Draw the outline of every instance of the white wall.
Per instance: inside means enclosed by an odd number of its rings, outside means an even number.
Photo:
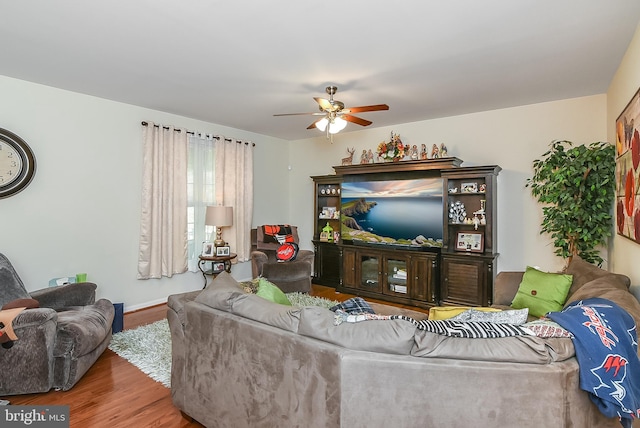
[[[640,26],[639,26],[623,60],[620,65],[607,93],[607,133],[609,141],[615,141],[615,122],[640,86]],[[629,276],[632,280],[634,294],[640,299],[640,265],[638,261],[640,257],[640,244],[616,234],[613,239],[612,252],[612,270]]]
[[[17,134],[31,146],[37,159],[37,170],[33,182],[19,194],[0,201],[0,251],[9,258],[29,290],[46,287],[50,278],[88,272],[88,280],[98,283],[98,296],[125,303],[125,311],[164,301],[168,295],[201,288],[204,282],[201,273],[189,273],[159,280],[136,280],[137,272],[141,182],[141,121],[151,121],[255,142],[255,177],[269,177],[255,180],[255,204],[254,225],[286,219],[289,206],[272,202],[288,194],[287,158],[288,142],[281,140],[161,112],[97,98],[0,76],[0,126]],[[232,274],[239,279],[251,278],[250,262],[233,267]],[[274,195],[273,183],[278,183],[279,195]]]
[[[546,236],[539,236],[542,211],[525,186],[526,179],[532,177],[532,162],[543,154],[553,139],[566,139],[578,144],[606,140],[606,95],[586,97],[425,121],[395,125],[387,128],[369,129],[335,135],[333,145],[322,136],[291,143],[290,157],[292,166],[291,177],[291,221],[301,226],[302,239],[310,241],[313,227],[313,186],[309,175],[333,174],[332,165],[339,165],[341,159],[347,155],[346,147],[355,147],[356,157],[364,149],[375,149],[380,142],[389,139],[391,131],[400,134],[404,143],[420,145],[425,143],[429,149],[434,144],[447,144],[449,155],[463,159],[463,166],[498,164],[503,169],[498,178],[498,252],[497,270],[523,270],[527,265],[538,266],[547,270],[557,270],[563,266],[563,260],[554,255],[552,241]],[[374,113],[366,117],[375,121]]]

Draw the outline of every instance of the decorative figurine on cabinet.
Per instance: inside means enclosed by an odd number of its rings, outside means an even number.
[[[341,165],[352,165],[353,157],[355,152],[355,148],[351,148],[351,149],[348,148],[346,149],[350,156],[344,158],[343,157],[341,161]]]
[[[367,151],[363,149],[360,160],[360,164],[364,164],[368,163],[367,155]]]
[[[439,156],[442,158],[447,157],[447,154],[448,150],[446,146],[445,146],[443,142],[440,147],[440,152]]]
[[[427,150],[426,148],[426,144],[421,144],[421,148],[420,159],[424,160],[428,159]]]
[[[369,149],[367,153],[367,163],[374,163],[374,155],[371,149]]]
[[[449,212],[449,217],[452,223],[456,224],[460,224],[464,223],[466,216],[466,211],[465,207],[463,203],[459,201],[455,201],[450,203]]]
[[[435,144],[433,144],[432,148],[431,159],[438,159],[439,157],[439,150],[437,145]]]
[[[418,152],[417,145],[412,145],[410,152],[410,159],[413,160],[418,160]]]

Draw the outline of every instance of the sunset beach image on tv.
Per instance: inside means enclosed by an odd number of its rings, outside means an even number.
[[[443,180],[439,178],[424,178],[397,180],[346,182],[342,184],[341,211],[341,238],[346,241],[414,246],[433,247],[441,247],[443,235]]]

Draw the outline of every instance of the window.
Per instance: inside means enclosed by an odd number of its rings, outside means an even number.
[[[215,205],[215,175],[214,171],[215,161],[214,146],[212,137],[199,134],[193,134],[188,137],[187,195],[187,229],[188,251],[188,265],[190,271],[197,271],[198,258],[202,248],[202,242],[208,240],[212,227],[208,225],[205,230],[204,218],[207,205]]]

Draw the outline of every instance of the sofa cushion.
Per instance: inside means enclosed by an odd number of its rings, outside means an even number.
[[[279,246],[276,252],[276,259],[282,262],[286,262],[295,260],[297,255],[299,251],[299,247],[297,243],[289,242],[283,244]]]
[[[511,306],[516,309],[528,308],[531,315],[539,317],[544,315],[548,312],[561,310],[565,302],[572,283],[572,276],[567,274],[547,273],[528,266],[519,287]]]
[[[563,273],[573,275],[573,282],[569,292],[569,297],[573,294],[585,284],[597,278],[608,278],[612,280],[612,284],[619,288],[629,289],[630,285],[630,280],[627,276],[620,274],[616,274],[602,269],[584,260],[577,255],[573,256],[568,266],[564,269]]]
[[[238,282],[227,272],[223,271],[199,294],[195,301],[210,307],[226,311],[230,311],[233,303],[237,298],[247,295]]]
[[[298,330],[299,334],[351,349],[392,354],[398,354],[405,355],[409,353],[413,345],[416,328],[413,324],[404,320],[375,320],[352,323],[343,323],[339,325],[334,324],[335,313],[325,308],[307,307],[301,309],[301,315]]]
[[[562,361],[576,355],[570,338],[555,338],[545,339],[534,336],[519,336],[489,339],[475,338],[462,338],[440,335],[424,331],[417,331],[415,337],[415,345],[411,351],[411,355],[422,357],[450,358],[458,360],[465,360],[543,364],[548,364],[555,361]]]
[[[0,294],[0,307],[11,301],[18,299],[26,299],[31,298],[19,276],[8,259],[4,254],[0,253],[0,284],[2,284],[2,294]]]
[[[235,300],[232,306],[231,312],[242,317],[283,329],[292,332],[297,332],[300,318],[300,308],[291,307],[291,304],[287,305],[272,302],[256,295],[250,294],[244,298]]]
[[[57,312],[58,324],[56,334],[55,346],[53,352],[54,357],[61,356],[75,358],[85,355],[97,349],[100,345],[111,332],[112,324],[115,312],[113,304],[108,299],[99,299],[94,305],[68,307]]]
[[[292,306],[290,302],[283,291],[276,285],[264,278],[260,278],[257,290],[256,295],[271,302],[279,304],[284,305]]]
[[[563,337],[570,338],[574,336],[568,331],[555,322],[547,318],[541,318],[524,324],[524,327],[528,329],[537,336],[545,338],[549,337]]]
[[[471,308],[451,318],[450,320],[468,322],[483,322],[509,324],[513,324],[518,325],[527,322],[528,314],[528,308],[500,311],[488,311],[478,310],[474,308]],[[482,310],[486,308],[478,308]]]
[[[434,307],[430,308],[429,313],[429,320],[443,320],[452,318],[470,309],[473,307],[463,306],[442,306],[440,307]],[[478,307],[474,307],[473,309],[480,311],[493,312],[499,312],[501,309],[485,307],[487,308]]]

